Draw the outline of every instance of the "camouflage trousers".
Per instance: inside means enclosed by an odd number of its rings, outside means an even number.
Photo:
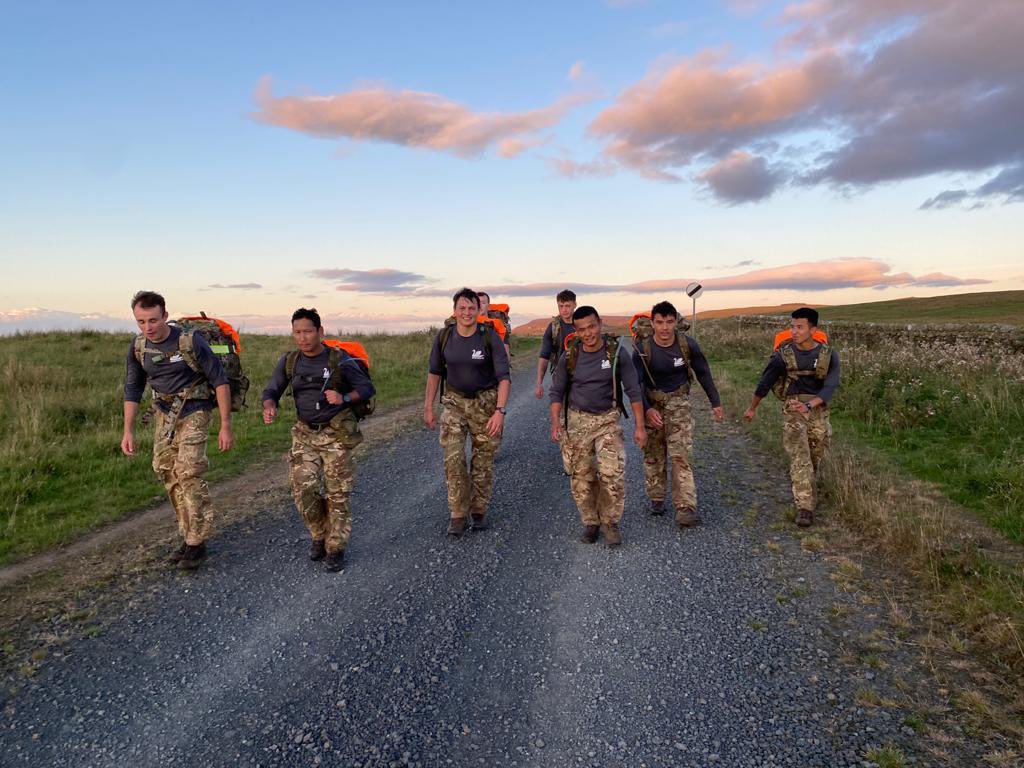
[[[353,440],[348,432],[341,427],[329,426],[318,431],[299,421],[291,428],[292,444],[289,456],[290,467],[289,479],[295,504],[313,540],[325,541],[326,552],[331,553],[343,550],[347,547],[351,530],[350,496],[354,482],[351,452],[358,440]]]
[[[661,428],[647,428],[648,440],[643,451],[645,486],[648,497],[653,501],[664,501],[666,497],[667,475],[667,464],[671,464],[672,488],[672,498],[676,509],[690,508],[696,509],[696,491],[693,473],[689,458],[693,447],[693,425],[689,395],[685,387],[671,394],[651,393],[652,408],[661,414],[664,424]]]
[[[208,468],[207,443],[212,412],[208,410],[197,411],[177,420],[173,435],[168,437],[166,433],[167,416],[160,408],[156,410],[153,457],[152,468],[163,483],[176,514],[179,531],[186,544],[195,545],[203,543],[210,534],[213,518],[213,510],[207,483],[202,477]]]
[[[560,436],[559,445],[562,462],[563,470],[566,476],[571,476],[572,470],[571,454],[567,432],[563,430]]]
[[[568,415],[567,441],[571,462],[571,490],[584,525],[592,525],[618,523],[623,514],[625,497],[625,451],[619,411],[615,409],[601,413],[589,413],[570,408]]]
[[[444,407],[440,419],[440,441],[444,455],[444,468],[450,514],[452,518],[464,517],[469,513],[482,513],[486,511],[493,490],[493,468],[495,457],[501,442],[501,435],[490,437],[486,425],[496,409],[497,389],[483,391],[475,398],[466,398],[448,391],[440,399]],[[471,443],[469,467],[466,462],[465,447],[467,436]]]
[[[814,511],[816,507],[816,478],[819,465],[826,453],[830,443],[831,431],[828,407],[816,407],[808,414],[790,410],[787,406],[784,411],[783,444],[789,458],[793,497],[796,508]]]

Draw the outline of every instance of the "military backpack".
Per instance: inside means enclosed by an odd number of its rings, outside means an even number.
[[[634,314],[629,323],[629,329],[634,347],[641,359],[648,384],[652,389],[656,387],[650,367],[653,339],[653,326],[650,312]],[[689,337],[686,333],[690,327],[690,322],[682,316],[677,316],[675,335],[686,367],[689,380],[687,387],[696,379],[691,362],[691,352],[688,342]]]
[[[786,400],[789,388],[799,377],[812,376],[823,382],[826,377],[830,366],[832,349],[827,343],[819,343],[817,356],[814,368],[808,370],[800,369],[796,359],[794,342],[790,340],[780,344],[777,350],[786,366],[786,373],[777,380],[771,389],[780,400]]]
[[[301,352],[297,350],[290,351],[285,360],[285,376],[288,383],[287,392],[293,395],[292,389],[295,380],[303,380],[309,382],[322,382],[322,390],[331,389],[345,394],[354,388],[345,376],[342,364],[351,358],[368,378],[370,377],[370,357],[364,346],[360,342],[326,339],[322,342],[328,351],[328,375],[326,379],[294,373]],[[348,403],[348,409],[358,422],[373,414],[375,407],[375,396],[365,400],[360,400]]]
[[[619,367],[619,337],[614,334],[602,334],[606,356],[612,370],[613,388],[613,401],[616,407],[624,417],[630,418],[624,404],[622,379]],[[566,380],[563,397],[563,418],[567,426],[571,386],[580,354],[583,350],[582,339],[575,332],[568,334],[564,342],[564,346],[566,357]]]
[[[477,319],[476,331],[481,334],[488,353],[493,361],[493,351],[490,331],[497,333],[500,339],[503,335],[504,327],[500,320],[480,315]],[[446,319],[440,333],[440,339],[439,343],[442,372],[439,390],[439,395],[443,396],[446,387],[447,371],[444,354],[447,345],[456,328],[456,320],[453,316]]]

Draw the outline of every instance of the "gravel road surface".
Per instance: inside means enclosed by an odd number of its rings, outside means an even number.
[[[556,448],[548,439],[546,402],[537,402],[524,373],[518,377],[498,463],[490,529],[451,542],[444,536],[447,514],[437,434],[419,429],[375,448],[358,469],[352,538],[345,572],[333,575],[306,558],[307,534],[293,509],[268,509],[256,521],[218,534],[207,567],[191,575],[169,569],[96,635],[75,642],[14,695],[5,690],[0,725],[0,764],[7,766],[389,766],[861,766],[870,747],[893,741],[913,757],[915,742],[897,714],[855,702],[863,683],[838,658],[842,636],[827,615],[838,595],[821,558],[792,545],[775,552],[762,547],[787,489],[777,465],[765,470],[738,428],[712,424],[699,397],[695,457],[703,526],[681,532],[670,518],[648,516],[638,451],[630,445],[623,548],[577,543],[580,526]]]

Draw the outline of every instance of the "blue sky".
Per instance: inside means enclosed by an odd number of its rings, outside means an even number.
[[[1018,187],[984,188],[1003,170],[1012,181],[1024,156],[1024,139],[993,134],[971,144],[971,95],[942,99],[950,114],[925,110],[905,116],[907,125],[929,118],[949,140],[890,174],[862,145],[879,133],[894,147],[921,139],[886,125],[892,103],[932,104],[935,88],[916,75],[871,103],[891,66],[904,75],[929,66],[940,31],[954,28],[967,3],[897,1],[893,13],[865,19],[829,7],[797,22],[785,3],[635,2],[616,7],[599,1],[554,4],[421,3],[7,4],[0,36],[2,169],[0,244],[7,278],[0,289],[0,327],[13,328],[50,313],[128,317],[127,298],[141,287],[163,290],[174,312],[213,310],[251,329],[276,328],[295,306],[312,303],[347,327],[417,327],[446,314],[448,289],[557,283],[612,286],[664,280],[669,299],[678,295],[674,281],[740,277],[761,270],[783,270],[765,279],[755,275],[706,293],[706,308],[802,300],[830,303],[1024,286],[1024,227]],[[428,106],[403,100],[402,92],[418,92],[472,120],[552,108],[558,115],[538,128],[507,134],[499,127],[478,146],[429,134],[438,126]],[[411,287],[377,293],[310,276],[315,269],[388,270],[420,276]],[[968,76],[1014,97],[992,109],[1016,109],[1024,66],[965,61]],[[611,313],[649,306],[660,292],[600,289],[587,298]],[[553,299],[521,289],[511,301],[517,321],[551,313]],[[831,282],[832,265],[843,258],[883,264],[863,280]],[[363,106],[370,93],[403,110],[382,129]],[[851,162],[811,183],[828,150],[851,146]],[[313,135],[331,98],[360,114],[330,121],[327,139]],[[996,15],[969,39],[979,50],[1007,24]],[[820,276],[818,288],[785,289],[778,275]],[[783,37],[797,28],[816,32],[814,44],[788,44]],[[882,290],[868,283],[877,275],[907,274]],[[562,174],[558,159],[588,170],[575,179]],[[509,138],[526,144],[509,159],[499,154]],[[271,100],[260,105],[255,92],[270,77]],[[946,191],[955,204],[920,205]]]

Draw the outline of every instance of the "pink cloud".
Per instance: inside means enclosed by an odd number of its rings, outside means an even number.
[[[682,292],[689,283],[696,280],[707,288],[722,291],[736,291],[762,289],[781,290],[796,290],[814,292],[850,288],[926,287],[966,286],[988,284],[989,280],[974,278],[960,278],[940,273],[933,273],[916,277],[906,272],[893,273],[889,264],[868,257],[807,262],[755,270],[736,275],[698,280],[692,277],[670,278],[618,284],[564,282],[560,283],[548,282],[494,285],[484,287],[493,297],[517,297],[550,296],[567,287],[579,293],[630,293],[645,294]],[[454,291],[435,289],[420,289],[413,292],[414,296],[449,296]]]
[[[1024,158],[1024,30],[1020,0],[988,0],[982,3],[950,0],[812,0],[789,4],[776,21],[781,31],[780,46],[768,61],[734,62],[719,51],[705,51],[687,58],[661,62],[593,120],[588,131],[605,143],[599,159],[655,180],[679,180],[689,173],[708,184],[736,151],[761,156],[774,168],[784,156],[790,181],[804,185],[824,184],[845,189],[866,189],[881,183],[948,173],[988,171],[997,188]],[[825,136],[825,150],[811,148],[806,139],[810,130]],[[1006,203],[1021,199],[1010,193],[999,198]],[[927,207],[935,207],[952,197],[946,195]]]
[[[380,87],[368,87],[325,96],[273,96],[271,78],[263,77],[254,96],[260,110],[254,115],[255,120],[322,138],[373,141],[453,153],[462,157],[476,157],[498,144],[503,157],[513,157],[539,138],[541,132],[556,125],[570,109],[582,101],[580,96],[566,97],[546,107],[517,113],[499,113],[477,112],[437,94]]]

